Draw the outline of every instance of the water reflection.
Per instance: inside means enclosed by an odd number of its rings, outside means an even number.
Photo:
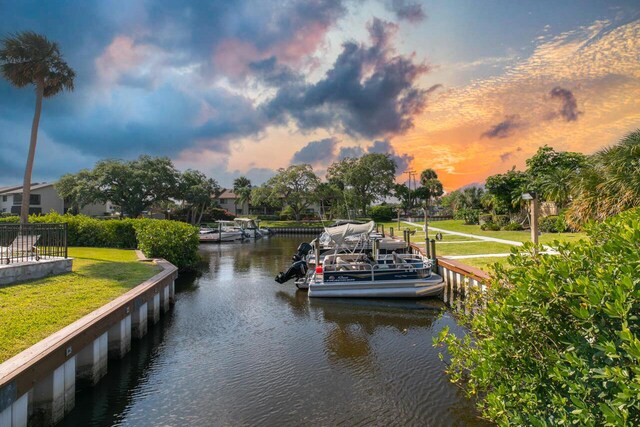
[[[247,243],[202,246],[201,251],[209,263],[200,277],[183,275],[176,284],[177,300],[173,313],[143,343],[134,343],[134,351],[120,364],[109,364],[109,377],[96,388],[79,397],[77,407],[64,425],[200,426],[227,425],[481,425],[472,404],[443,376],[444,367],[431,343],[432,337],[446,325],[463,334],[439,300],[371,300],[308,299],[306,292],[298,291],[293,284],[278,285],[272,278],[289,265],[291,256],[303,238],[277,237]]]

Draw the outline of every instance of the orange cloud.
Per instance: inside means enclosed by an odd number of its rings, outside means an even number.
[[[542,145],[548,144],[560,150],[569,150],[590,153],[615,142],[628,132],[640,126],[640,20],[617,27],[606,21],[599,21],[590,26],[564,33],[538,45],[531,56],[506,69],[501,75],[473,81],[466,86],[450,88],[434,96],[427,111],[417,118],[415,128],[406,135],[393,140],[396,150],[414,155],[413,168],[419,170],[429,167],[436,168],[448,191],[469,183],[482,181],[489,175],[505,171],[513,166],[524,168],[524,161]],[[550,91],[557,86],[567,88],[574,94],[582,114],[574,121],[548,120],[558,108],[558,101],[550,98]],[[511,115],[517,115],[529,125],[518,127],[503,138],[489,139],[481,136]]]

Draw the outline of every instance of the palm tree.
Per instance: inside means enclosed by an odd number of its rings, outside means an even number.
[[[43,97],[51,97],[63,90],[73,90],[75,73],[66,63],[63,59],[57,43],[50,41],[45,37],[30,31],[25,31],[3,39],[0,51],[0,66],[2,74],[10,83],[19,88],[29,85],[35,85],[36,93],[36,106],[32,124],[31,136],[28,156],[24,175],[21,214],[21,223],[25,225],[28,221],[31,180],[40,117]]]
[[[428,212],[431,200],[440,196],[443,194],[443,185],[439,180],[436,172],[432,169],[426,169],[421,172],[420,179],[421,187],[416,190],[417,196],[424,201],[424,218],[425,224],[424,228],[425,232],[425,236],[428,240]]]
[[[590,157],[586,167],[580,170],[572,186],[573,198],[569,212],[569,221],[571,225],[578,228],[589,220],[601,221],[625,210],[640,206],[640,128],[625,137],[618,144],[601,150]]]
[[[240,202],[241,206],[245,206],[243,205],[250,200],[252,187],[251,182],[247,177],[241,176],[234,180],[233,185],[233,191],[238,197],[235,203]],[[244,213],[248,214],[249,212]]]

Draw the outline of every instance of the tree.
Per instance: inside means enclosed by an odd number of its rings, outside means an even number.
[[[394,187],[397,167],[392,158],[387,154],[371,153],[358,158],[346,158],[329,166],[327,173],[328,181],[348,194],[362,214],[366,215],[368,207],[377,200],[382,200],[389,195]]]
[[[332,212],[334,205],[336,205],[336,202],[340,200],[341,192],[336,186],[326,182],[320,182],[316,188],[315,195],[315,201],[320,204],[321,215],[324,217],[328,216],[326,212]]]
[[[187,219],[192,224],[196,224],[201,222],[202,216],[207,208],[212,206],[212,196],[220,192],[220,187],[214,179],[206,177],[202,172],[189,169],[181,174],[178,186],[180,199],[184,201],[188,210]]]
[[[590,157],[585,167],[580,170],[573,182],[572,189],[572,201],[568,214],[568,219],[572,226],[580,228],[588,221],[592,220],[601,221],[611,216],[640,205],[640,128],[626,136],[616,145],[601,150]]]
[[[570,183],[582,169],[586,166],[587,158],[584,154],[575,152],[558,152],[546,145],[539,148],[535,155],[526,160],[527,168],[526,172],[529,179],[528,187],[530,191],[536,191],[543,200],[553,201],[560,207],[564,206],[568,203],[570,196]]]
[[[242,207],[245,203],[250,201],[251,197],[251,192],[252,188],[251,181],[246,177],[242,176],[235,179],[233,183],[233,191],[238,197],[235,202],[239,202]]]
[[[405,216],[409,211],[415,207],[415,198],[416,194],[405,184],[395,184],[393,191],[394,195],[400,202],[400,208],[404,212]]]
[[[38,34],[29,31],[20,33],[2,40],[2,48],[0,48],[0,59],[2,75],[13,85],[20,88],[30,85],[35,85],[36,93],[36,105],[32,125],[30,142],[23,183],[23,188],[21,212],[21,223],[26,224],[28,220],[30,199],[31,181],[43,97],[51,97],[64,90],[73,91],[75,73],[64,60],[57,44]]]
[[[153,205],[168,200],[173,197],[179,197],[178,185],[179,173],[174,167],[170,159],[163,157],[140,156],[137,160],[127,161],[110,159],[99,161],[92,171],[84,170],[74,175],[65,175],[59,187],[62,197],[70,197],[73,205],[79,208],[90,203],[100,202],[104,203],[108,201],[120,207],[122,217],[125,213],[132,217],[136,217]]]
[[[498,174],[488,177],[486,181],[486,191],[494,197],[494,208],[497,214],[512,214],[518,212],[522,209],[522,194],[528,191],[532,191],[528,187],[529,179],[526,173],[513,169],[503,174]]]
[[[301,164],[278,169],[278,173],[267,181],[261,189],[252,194],[252,202],[255,199],[258,204],[268,204],[272,206],[280,206],[289,207],[293,213],[297,221],[300,221],[302,212],[310,206],[315,199],[315,191],[320,182],[319,178],[314,173],[311,165],[305,164]]]
[[[68,210],[75,214],[79,213],[80,209],[93,202],[98,198],[97,189],[93,172],[87,169],[83,169],[76,174],[66,174],[61,177],[55,185],[56,190],[65,203],[69,207]]]
[[[421,186],[415,190],[416,198],[422,200],[423,200],[424,218],[425,223],[424,227],[426,238],[428,238],[428,214],[431,203],[435,198],[440,197],[443,193],[443,185],[439,180],[436,172],[432,169],[426,169],[421,172],[420,179]]]

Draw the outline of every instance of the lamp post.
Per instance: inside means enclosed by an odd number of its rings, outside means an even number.
[[[538,245],[538,233],[539,211],[539,205],[536,193],[532,191],[522,194],[522,200],[529,200],[530,217],[531,241],[536,245]]]

